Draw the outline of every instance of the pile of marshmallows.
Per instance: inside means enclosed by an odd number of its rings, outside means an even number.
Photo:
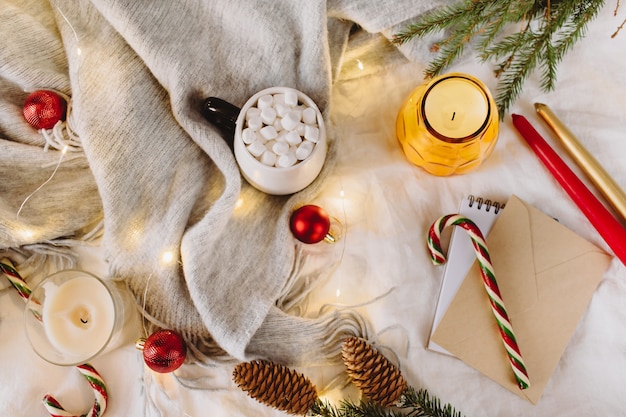
[[[297,93],[294,89],[281,93],[262,95],[245,113],[245,124],[240,136],[249,153],[264,165],[278,167],[290,167],[307,158],[312,152],[320,137],[320,131],[317,121],[317,110],[299,102]]]

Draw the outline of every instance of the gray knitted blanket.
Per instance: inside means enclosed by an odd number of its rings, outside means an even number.
[[[217,96],[239,106],[259,90],[276,85],[295,87],[310,96],[328,118],[331,86],[340,68],[350,30],[356,23],[369,32],[388,36],[433,4],[424,0],[362,1],[334,0],[264,0],[260,1],[212,0],[149,1],[145,0],[1,0],[0,9],[0,250],[12,254],[57,253],[103,223],[102,245],[110,270],[108,279],[125,281],[153,327],[173,328],[185,336],[195,360],[265,357],[291,364],[319,363],[335,356],[342,338],[351,334],[367,335],[367,325],[352,311],[332,311],[319,317],[299,317],[283,308],[282,300],[300,296],[304,290],[301,264],[306,261],[288,228],[288,218],[295,205],[310,201],[333,166],[333,143],[338,140],[328,122],[330,150],[325,168],[314,184],[294,196],[272,197],[254,189],[241,178],[235,159],[218,131],[201,117],[200,106],[206,96]],[[81,142],[67,153],[25,122],[21,113],[25,97],[36,89],[54,89],[72,98],[68,125]],[[402,52],[416,58],[418,45]]]

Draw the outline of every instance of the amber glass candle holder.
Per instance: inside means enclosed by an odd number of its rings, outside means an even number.
[[[421,167],[431,174],[442,176],[466,173],[478,167],[491,153],[497,141],[498,135],[499,117],[495,101],[487,88],[481,81],[470,75],[461,73],[449,73],[434,78],[413,90],[402,106],[397,117],[396,129],[397,137],[408,160],[415,165]]]

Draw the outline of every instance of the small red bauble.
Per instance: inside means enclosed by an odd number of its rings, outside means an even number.
[[[27,122],[36,129],[51,129],[58,121],[66,119],[67,103],[60,95],[50,90],[37,90],[29,95],[26,99],[23,106],[23,115]]]
[[[328,235],[330,228],[330,220],[328,215],[324,209],[315,205],[306,205],[299,208],[292,213],[290,220],[290,229],[295,238],[304,243],[310,244],[320,242]]]
[[[164,329],[155,332],[148,337],[143,344],[143,355],[144,361],[149,368],[158,373],[167,373],[172,372],[179,368],[183,363],[186,357],[186,346],[181,336],[176,331]]]

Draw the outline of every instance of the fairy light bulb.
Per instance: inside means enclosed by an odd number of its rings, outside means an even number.
[[[25,228],[19,230],[18,233],[22,240],[31,241],[35,235],[35,233],[30,229]]]
[[[242,208],[244,204],[244,200],[243,197],[239,197],[235,204],[235,210],[241,209]]]
[[[168,250],[167,250],[163,252],[161,256],[161,261],[164,265],[168,265],[172,263],[174,260],[174,254],[172,251]]]

